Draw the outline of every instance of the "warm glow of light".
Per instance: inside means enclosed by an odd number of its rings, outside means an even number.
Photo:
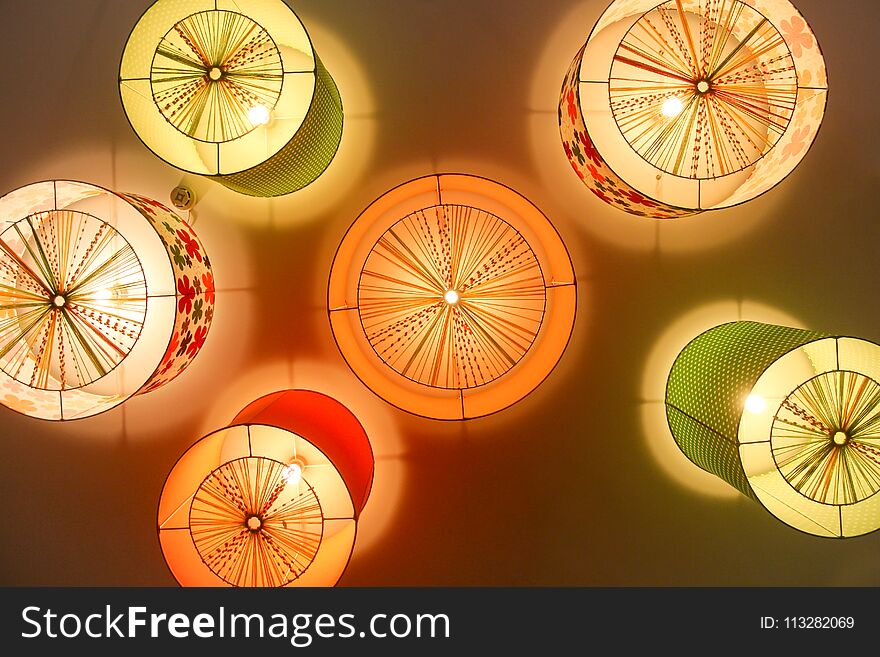
[[[444,299],[448,304],[453,305],[457,304],[459,302],[460,298],[458,291],[454,290],[449,290],[444,294]]]
[[[710,90],[711,86],[709,82],[705,80],[700,80],[696,86],[697,91],[702,94],[707,92]]]
[[[66,304],[66,300],[63,295],[59,295],[54,297],[53,302],[56,307],[61,308],[65,306]]]
[[[218,81],[222,76],[222,70],[218,67],[212,67],[209,71],[209,78],[213,81]]]
[[[288,484],[293,485],[299,483],[302,478],[303,463],[297,461],[292,461],[284,471],[283,477]]]
[[[842,446],[846,444],[849,440],[849,438],[845,432],[841,431],[837,431],[833,436],[833,440],[834,444],[838,446]]]
[[[766,401],[762,397],[752,394],[747,397],[745,404],[745,409],[749,412],[755,414],[762,413],[766,408]]]
[[[257,105],[248,110],[248,120],[255,126],[260,126],[269,123],[271,117],[269,109],[261,105]]]
[[[675,97],[671,97],[664,102],[661,108],[661,112],[663,116],[671,118],[678,116],[683,110],[684,106],[681,100]]]
[[[112,292],[106,289],[102,289],[95,293],[93,298],[97,300],[110,300],[113,296]]]

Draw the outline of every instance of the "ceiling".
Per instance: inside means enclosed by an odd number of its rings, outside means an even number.
[[[192,220],[214,264],[218,289],[216,320],[204,349],[190,370],[170,385],[96,418],[61,424],[38,421],[0,408],[0,494],[8,506],[0,546],[0,583],[10,585],[173,585],[156,536],[156,507],[164,478],[180,454],[201,436],[226,424],[248,401],[289,387],[317,389],[342,401],[361,418],[377,454],[375,485],[343,585],[880,585],[879,534],[838,542],[801,534],[683,459],[667,431],[661,402],[665,376],[676,351],[702,328],[739,317],[788,323],[880,340],[877,245],[880,229],[875,193],[880,179],[878,3],[796,0],[822,44],[829,70],[830,102],[817,142],[799,168],[770,193],[739,207],[664,224],[627,215],[600,202],[573,176],[558,139],[556,99],[566,69],[606,4],[605,0],[291,0],[342,93],[346,114],[342,149],[326,174],[304,191],[276,200],[248,198],[173,170],[143,147],[123,116],[116,83],[122,46],[148,0],[2,0],[0,192],[48,178],[74,178],[163,200],[181,180],[193,186],[200,200]],[[403,181],[436,172],[465,172],[496,179],[528,197],[554,222],[570,251],[578,277],[579,309],[573,338],[560,364],[537,391],[507,411],[466,423],[436,422],[406,414],[378,399],[351,374],[333,342],[326,310],[326,282],[333,255],[348,226],[372,200]]]

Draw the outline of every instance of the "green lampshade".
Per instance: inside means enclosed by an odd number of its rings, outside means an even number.
[[[317,179],[328,167],[339,147],[343,126],[342,102],[337,87],[317,55],[303,24],[283,0],[157,0],[140,18],[127,41],[120,66],[120,93],[125,113],[138,136],[155,155],[181,170],[209,177],[238,192],[261,197],[277,196],[297,191]]]
[[[761,323],[741,321],[714,327],[692,340],[677,357],[669,376],[666,393],[667,418],[673,437],[684,454],[699,467],[722,478],[790,526],[813,535],[842,538],[866,534],[880,527],[880,396],[880,345],[865,340]]]

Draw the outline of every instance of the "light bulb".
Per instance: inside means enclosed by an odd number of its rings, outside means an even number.
[[[458,303],[460,299],[460,295],[459,295],[458,291],[450,289],[444,295],[444,300],[450,305],[454,305]]]
[[[747,398],[745,404],[745,409],[751,413],[756,414],[762,413],[766,408],[766,401],[761,397],[751,393]]]
[[[684,110],[684,106],[681,100],[675,97],[670,97],[662,104],[661,111],[662,115],[666,117],[672,118],[679,115]]]
[[[267,124],[270,120],[270,113],[269,109],[261,105],[257,105],[248,110],[248,119],[255,127]]]
[[[287,484],[293,485],[299,483],[302,477],[303,464],[300,462],[295,460],[288,465],[283,471],[282,476]]]

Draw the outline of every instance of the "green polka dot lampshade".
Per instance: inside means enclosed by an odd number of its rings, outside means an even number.
[[[336,85],[318,57],[302,22],[282,0],[158,0],[140,17],[125,46],[120,69],[120,94],[125,112],[137,135],[152,152],[178,169],[209,177],[242,194],[265,197],[278,196],[299,190],[317,179],[328,167],[339,147],[343,126],[342,102]]]
[[[763,506],[779,519],[798,530],[819,536],[843,538],[865,534],[880,528],[880,401],[880,346],[867,340],[741,320],[712,328],[692,340],[677,357],[669,376],[666,394],[667,419],[674,439],[685,455],[699,467],[720,477]]]

